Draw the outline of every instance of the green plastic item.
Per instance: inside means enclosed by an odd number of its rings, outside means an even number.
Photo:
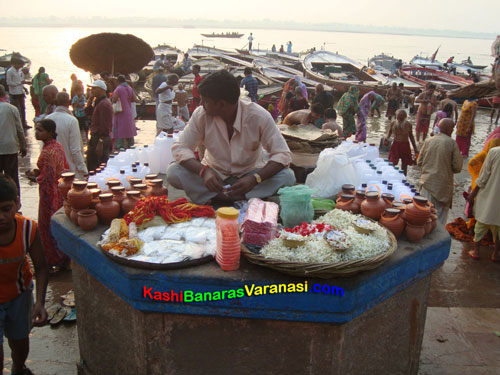
[[[330,211],[334,209],[335,207],[335,203],[333,200],[320,198],[312,198],[312,203],[314,210],[321,210]]]
[[[280,216],[285,227],[291,228],[304,222],[310,223],[314,216],[314,209],[311,200],[311,194],[315,193],[316,189],[312,189],[305,185],[296,185],[294,186],[286,187],[282,188],[278,191],[278,195],[280,195]]]

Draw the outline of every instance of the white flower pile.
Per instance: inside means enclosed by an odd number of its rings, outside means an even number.
[[[355,215],[343,210],[335,209],[314,221],[316,223],[322,223],[329,224],[333,227],[342,230],[353,245],[345,251],[338,252],[331,248],[325,240],[316,238],[308,237],[304,245],[294,248],[289,248],[283,245],[283,238],[276,238],[271,241],[261,250],[261,254],[267,258],[277,259],[286,261],[316,263],[334,263],[358,259],[369,258],[386,252],[390,247],[390,243],[388,238],[386,229],[377,223],[375,225],[375,230],[369,234],[361,234],[353,227],[352,223],[363,216],[359,215]]]

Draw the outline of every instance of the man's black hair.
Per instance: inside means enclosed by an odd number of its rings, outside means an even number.
[[[249,67],[245,67],[244,70],[244,74],[247,75],[251,75],[252,73],[252,69]]]
[[[331,108],[327,108],[324,113],[324,117],[330,119],[335,119],[337,118],[337,114],[335,110],[336,109]]]
[[[10,176],[8,176],[2,173],[0,173],[0,202],[13,201],[17,201],[18,195],[17,187],[15,183]]]
[[[204,97],[209,98],[215,101],[223,100],[234,105],[238,102],[240,95],[240,89],[237,80],[232,74],[225,70],[220,70],[210,74],[205,77],[198,87],[200,95]]]
[[[322,115],[324,110],[322,105],[318,103],[314,103],[311,107],[311,111]]]

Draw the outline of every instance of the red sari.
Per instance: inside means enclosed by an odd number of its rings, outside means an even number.
[[[49,266],[59,265],[69,258],[58,249],[57,244],[50,231],[50,221],[53,214],[62,207],[63,201],[57,189],[58,184],[58,180],[63,172],[69,168],[62,145],[53,139],[45,142],[37,162],[37,166],[40,171],[37,181],[39,185],[39,201],[38,224],[41,241],[43,245],[45,257]]]

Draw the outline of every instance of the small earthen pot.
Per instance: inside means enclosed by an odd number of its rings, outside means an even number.
[[[158,174],[152,173],[154,174],[149,174],[145,176],[145,181],[146,185],[151,185],[151,180],[157,179],[158,178]]]
[[[63,203],[64,211],[67,217],[71,219],[71,207],[68,201],[66,200],[65,199]]]
[[[98,218],[96,212],[96,210],[92,209],[83,209],[85,210],[80,210],[78,213],[78,224],[83,230],[88,231],[89,231],[95,228],[98,222]]]
[[[407,205],[406,210],[405,216],[405,220],[410,223],[416,225],[423,225],[427,222],[430,217],[431,213],[431,208],[427,198],[420,196],[415,196],[413,199],[413,203]]]
[[[67,198],[67,194],[72,187],[72,184],[75,178],[75,173],[71,172],[66,172],[61,174],[61,178],[59,180],[58,187],[58,191],[61,196],[65,201]]]
[[[424,224],[425,232],[425,236],[429,235],[432,231],[432,220],[430,217],[427,222]]]
[[[161,179],[155,179],[151,180],[152,187],[151,191],[151,195],[156,196],[168,196],[168,192],[167,188],[163,186],[163,180]]]
[[[337,194],[337,198],[338,198],[343,194],[355,195],[355,186],[351,184],[343,184],[341,188],[343,190]]]
[[[141,195],[141,196],[145,197],[149,195],[148,186],[145,184],[137,184],[135,185],[134,186],[135,190],[136,190],[140,191]]]
[[[137,184],[143,184],[143,180],[141,178],[137,178],[130,177],[126,179],[129,181],[129,188],[128,186],[127,190],[135,190],[134,186]]]
[[[101,189],[97,188],[93,189],[90,189],[92,196],[91,202],[89,206],[90,209],[95,209],[96,204],[100,202],[99,196],[102,192],[101,193]]]
[[[393,207],[393,203],[395,198],[393,194],[387,193],[383,193],[382,195],[382,199],[383,199],[386,205],[386,208],[390,208]]]
[[[77,209],[71,208],[70,218],[73,223],[78,226],[78,212],[81,210]]]
[[[77,209],[83,209],[88,208],[91,202],[92,196],[91,192],[87,188],[87,181],[79,181],[77,180],[73,182],[72,189],[67,192],[68,200],[72,208]]]
[[[119,203],[120,207],[121,207],[122,202],[125,198],[125,188],[122,186],[117,186],[112,188],[113,200]]]
[[[121,186],[121,182],[118,179],[113,178],[107,179],[106,184],[109,187],[102,192],[104,193],[112,193],[112,188],[117,186]]]
[[[361,204],[366,197],[365,196],[365,191],[363,190],[357,190],[355,194],[355,198],[354,201],[360,208]]]
[[[94,189],[99,188],[98,184],[94,182],[88,182],[87,185],[87,189],[91,190]]]
[[[366,198],[361,205],[361,213],[366,216],[374,220],[379,220],[381,215],[386,209],[386,205],[385,201],[380,198],[380,193],[373,191],[369,191],[365,194]]]
[[[354,195],[350,194],[341,194],[341,197],[337,199],[335,208],[350,212],[356,214],[360,213],[360,209],[359,207],[354,201]]]
[[[419,242],[425,235],[425,229],[424,225],[415,225],[407,222],[405,231],[407,239],[411,242]]]
[[[142,198],[140,191],[136,190],[129,190],[131,191],[127,191],[125,199],[122,202],[122,211],[125,216],[128,212],[129,212],[134,209],[137,202],[138,201]]]
[[[431,232],[435,230],[438,224],[438,216],[434,214],[431,214],[431,219],[432,223],[431,228]]]
[[[384,212],[381,216],[379,223],[388,229],[394,234],[396,238],[400,237],[405,227],[405,223],[401,216],[401,211],[396,208],[386,208]]]
[[[96,206],[97,215],[99,219],[99,222],[105,225],[110,225],[111,221],[119,216],[120,212],[120,207],[119,203],[113,200],[113,194],[109,193],[99,194],[100,202]]]

